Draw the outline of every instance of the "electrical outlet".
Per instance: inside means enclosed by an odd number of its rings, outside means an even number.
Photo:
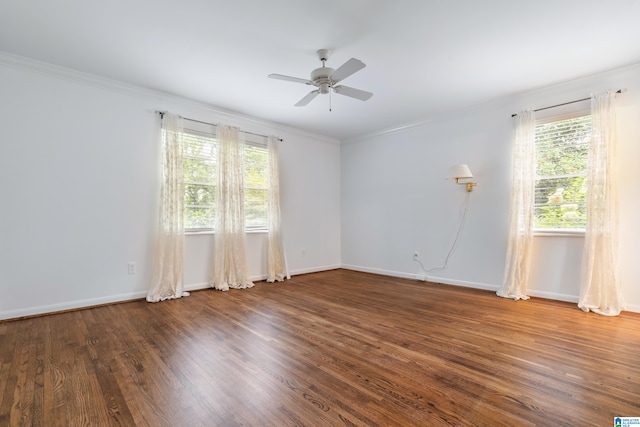
[[[414,260],[418,260],[419,256],[419,252],[415,251],[413,254],[413,258]]]
[[[303,248],[301,251],[301,256],[304,258],[306,255],[306,249]]]
[[[129,262],[127,265],[128,270],[127,270],[129,275],[135,275],[137,271],[137,267],[135,262]]]

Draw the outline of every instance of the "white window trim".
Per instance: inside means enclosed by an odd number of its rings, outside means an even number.
[[[571,237],[584,238],[585,234],[584,230],[555,229],[545,229],[547,230],[539,229],[534,229],[533,234],[534,237]]]
[[[563,106],[562,111],[547,112],[540,114],[540,117],[536,117],[535,126],[552,122],[566,120],[588,115],[591,115],[590,105],[590,101],[583,101],[573,105]],[[568,229],[550,229],[536,228],[534,227],[532,231],[533,237],[573,237],[584,238],[586,230],[578,229],[574,230]]]
[[[185,230],[185,236],[211,235],[216,235],[215,230],[211,229],[191,229],[189,230]],[[245,229],[245,234],[268,234],[268,228],[252,228],[250,229]]]
[[[190,133],[207,137],[211,137],[215,138],[216,132],[216,125],[186,120],[183,128],[183,132]],[[249,133],[245,133],[245,139],[244,144],[247,146],[251,146],[263,148],[267,148],[267,139],[261,136]],[[196,228],[185,228],[185,235],[211,235],[215,234],[215,230],[212,228],[204,228],[200,229]],[[268,233],[268,227],[245,227],[245,234],[262,233]],[[189,183],[204,184],[208,185],[211,183],[200,183],[193,181],[184,181],[185,184]],[[255,187],[244,187],[247,188],[253,188]],[[255,189],[262,189],[256,187]]]

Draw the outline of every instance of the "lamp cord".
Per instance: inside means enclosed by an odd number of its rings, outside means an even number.
[[[466,216],[468,211],[471,192],[467,192],[465,199],[463,213],[453,242],[447,254],[444,262],[442,266],[432,268],[427,270],[419,259],[417,257],[415,260],[420,266],[422,270],[425,274],[425,280],[428,273],[446,269],[448,262],[456,247],[459,237],[464,226]]]

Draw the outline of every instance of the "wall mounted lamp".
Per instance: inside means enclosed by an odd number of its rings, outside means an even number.
[[[468,165],[464,164],[450,166],[447,176],[446,180],[447,179],[455,180],[455,184],[466,185],[466,191],[469,192],[473,191],[473,187],[478,185],[476,182],[466,181],[460,182],[461,179],[470,179],[474,177],[469,168]]]

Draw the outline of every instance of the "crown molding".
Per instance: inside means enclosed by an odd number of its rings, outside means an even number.
[[[364,134],[356,136],[343,140],[344,145],[353,143],[364,142],[377,137],[393,135],[414,129],[419,128],[428,124],[443,122],[455,119],[468,113],[479,110],[486,111],[492,109],[497,109],[504,108],[509,97],[500,98],[469,106],[455,108],[434,114],[428,118],[406,123]]]
[[[149,88],[139,86],[49,63],[44,62],[0,51],[0,66],[18,69],[22,71],[27,71],[94,87],[111,92],[117,92],[131,96],[152,98],[161,103],[181,104],[189,108],[195,108],[213,114],[222,119],[228,121],[230,125],[237,125],[245,130],[268,134],[284,132],[290,133],[336,145],[340,145],[340,140],[323,135],[314,133],[279,123],[265,120],[218,107],[214,105],[200,102],[177,95]]]
[[[636,76],[640,68],[640,63],[632,63],[612,69],[571,79],[558,82],[544,86],[530,89],[525,91],[508,94],[476,104],[457,108],[435,114],[427,118],[407,123],[344,139],[343,144],[363,142],[377,137],[396,134],[414,129],[429,124],[450,120],[465,114],[477,111],[499,110],[505,107],[509,110],[518,109],[517,104],[530,103],[537,97],[546,96],[553,91],[560,92],[564,97],[564,92],[575,90],[574,87],[578,87],[585,96],[589,96],[591,92],[586,92],[580,86],[589,85],[596,87],[600,90],[612,89],[611,80],[617,80]]]
[[[45,75],[112,91],[117,91],[128,94],[162,97],[168,95],[161,92],[125,83],[115,80],[79,71],[69,68],[40,61],[0,51],[0,65]]]

